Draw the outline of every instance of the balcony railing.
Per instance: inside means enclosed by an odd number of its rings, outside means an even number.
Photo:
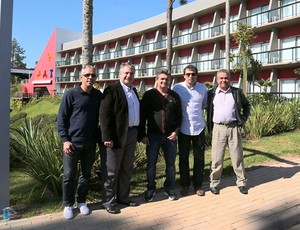
[[[243,18],[231,21],[231,23],[235,29],[237,21],[245,22],[252,26],[257,26],[262,25],[290,17],[300,16],[300,1],[293,3],[270,10],[266,11]],[[121,58],[125,56],[129,56],[160,49],[166,48],[167,40],[162,40],[152,43],[144,44],[139,46],[113,52],[114,53],[98,54],[93,56],[93,62],[103,61],[115,58]],[[193,42],[212,38],[220,35],[224,35],[225,24],[220,24],[220,25],[198,30],[190,33],[178,36],[173,37],[172,43],[175,46],[186,44]],[[82,64],[81,60],[77,61],[73,60],[73,62],[66,60],[58,61],[56,62],[57,67],[77,64]],[[276,60],[276,57],[273,57],[267,60],[269,61]]]
[[[254,59],[260,61],[263,65],[274,64],[282,64],[292,62],[300,62],[300,46],[288,48],[269,51],[263,52],[253,53]],[[215,58],[217,59],[205,60],[190,63],[197,67],[199,72],[212,71],[216,71],[227,66],[225,65],[226,61],[225,58]],[[146,68],[136,69],[135,78],[142,77],[152,77],[156,75],[158,70],[162,68],[167,68],[164,66],[160,67]],[[99,73],[96,80],[100,80],[117,79],[119,76],[118,70],[114,72],[104,73]],[[182,64],[173,64],[171,68],[171,73],[176,75],[177,74],[182,74],[184,67],[188,64],[184,63]],[[79,76],[73,76],[71,77],[57,77],[56,82],[79,82]],[[239,57],[234,57],[232,62],[230,64],[233,69],[240,61]]]

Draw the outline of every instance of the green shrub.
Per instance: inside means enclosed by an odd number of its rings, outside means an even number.
[[[266,106],[263,102],[262,104],[258,104],[251,107],[250,115],[247,122],[246,123],[244,129],[245,134],[255,138],[259,138],[274,133],[274,127],[279,123],[280,119],[281,118],[277,115],[278,113],[278,107],[275,103],[270,104],[266,104]]]
[[[63,170],[62,165],[62,150],[61,152],[62,144],[55,127],[51,127],[43,132],[39,125],[43,122],[43,118],[37,123],[33,125],[32,119],[25,119],[25,122],[23,126],[19,128],[11,128],[10,136],[11,138],[11,153],[15,159],[17,159],[15,167],[40,182],[45,188],[50,190],[54,195],[61,195],[61,187]]]
[[[27,114],[25,112],[21,112],[13,116],[11,116],[10,121],[11,125],[12,124],[20,120],[21,118],[23,123],[25,121],[22,119],[27,117]]]
[[[146,145],[145,145],[142,143],[137,143],[135,154],[135,159],[134,163],[137,167],[145,164],[146,162],[147,157],[146,156]]]
[[[250,116],[244,128],[245,135],[250,135],[251,137],[260,138],[260,137],[279,133],[294,130],[300,127],[300,101],[298,100],[277,99],[271,98],[273,99],[268,100],[263,100],[254,104],[251,108]]]

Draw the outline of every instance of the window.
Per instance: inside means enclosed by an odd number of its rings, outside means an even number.
[[[146,62],[146,75],[149,76],[154,76],[155,75],[154,70],[154,62]]]
[[[254,81],[254,85],[252,80],[251,82],[250,80],[248,89],[250,93],[260,93],[262,92],[262,88],[257,85],[257,81]]]
[[[232,15],[234,16],[230,16],[230,32],[233,32],[237,30],[237,25],[238,15]]]
[[[292,98],[295,97],[300,98],[300,95],[298,94],[294,94],[295,92],[298,93],[300,92],[300,80],[294,79],[296,80],[280,80],[280,92],[284,94],[281,95],[284,96],[288,98]]]
[[[136,42],[134,43],[133,44],[134,49],[133,47],[133,49],[134,53],[132,54],[136,54],[140,52],[139,51],[140,42]]]
[[[282,39],[281,45],[283,50],[282,49],[281,56],[281,61],[284,62],[290,61],[294,61],[295,57],[295,49],[293,49],[296,45],[296,37],[292,38],[290,38]]]
[[[121,55],[122,57],[126,56],[126,53],[127,45],[123,45],[119,48],[121,48]]]
[[[101,68],[102,69],[98,69],[98,76],[100,77],[97,77],[101,80],[104,79],[103,74],[104,70]]]
[[[231,55],[235,56],[234,57],[232,62],[230,62],[230,67],[231,69],[235,67],[237,65],[238,61],[238,57],[237,56],[238,52],[238,48],[232,48],[230,51]]]
[[[181,37],[181,39],[180,43],[182,44],[189,43],[190,41],[189,33],[190,29],[189,28],[187,29],[181,30],[179,33]]]
[[[109,79],[114,79],[115,77],[115,75],[114,68],[111,68],[110,66],[109,71]]]
[[[268,52],[267,54],[269,44],[267,43],[264,43],[260,44],[255,44],[251,45],[251,48],[250,46],[253,56],[254,59],[260,61],[262,63],[268,63]]]
[[[200,27],[200,39],[205,39],[210,37],[210,28],[209,30],[210,26],[210,23],[204,23],[206,24],[201,24]]]
[[[293,4],[291,3],[295,3],[298,1],[294,0],[283,0],[282,3],[282,4],[284,7],[282,9],[283,12],[282,12],[284,19],[285,17],[289,17],[296,16],[297,14],[297,10],[299,11],[300,6],[299,6],[300,4]],[[288,5],[291,4],[292,4],[293,5]],[[298,13],[299,15],[299,12]]]
[[[146,39],[146,43],[148,47],[148,51],[150,51],[154,50],[154,38],[150,38],[152,39]]]
[[[261,25],[267,22],[268,22],[268,12],[267,14],[268,9],[268,5],[264,6],[263,6],[250,10],[249,11],[249,15],[250,17],[248,23],[252,26],[256,26]]]
[[[200,65],[200,69],[201,71],[206,70],[211,70],[212,68],[210,59],[211,61],[212,59],[212,53],[203,53],[199,54]]]
[[[110,59],[114,58],[114,56],[115,48],[111,48],[109,49]]]

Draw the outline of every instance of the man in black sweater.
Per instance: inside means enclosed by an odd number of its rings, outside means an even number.
[[[182,116],[180,99],[177,93],[169,89],[170,77],[169,73],[163,69],[156,78],[156,87],[146,92],[142,98],[141,107],[140,132],[139,134],[142,142],[147,145],[146,149],[147,161],[147,182],[148,180],[147,190],[145,193],[145,201],[151,201],[155,194],[156,184],[155,180],[156,174],[156,165],[160,147],[162,147],[166,164],[166,179],[164,183],[165,193],[170,200],[176,200],[177,196],[174,191],[176,170],[175,169],[175,164],[177,148],[177,136],[180,129]],[[146,123],[147,125],[147,134],[146,131]]]
[[[62,99],[58,113],[57,125],[57,129],[63,143],[63,182],[62,186],[63,192],[64,218],[67,219],[71,219],[74,217],[73,212],[73,206],[75,202],[75,189],[78,163],[80,159],[80,172],[77,187],[77,205],[82,215],[89,215],[89,210],[86,204],[86,198],[88,191],[88,186],[91,174],[92,166],[95,160],[96,144],[100,131],[98,126],[99,120],[99,111],[102,94],[99,90],[92,87],[96,79],[95,68],[89,65],[83,68],[80,75],[81,85],[71,89],[66,92]]]

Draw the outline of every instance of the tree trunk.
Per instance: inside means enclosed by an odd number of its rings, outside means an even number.
[[[226,7],[225,14],[226,12],[225,34],[225,51],[226,61],[225,65],[227,70],[230,70],[230,0],[226,0]]]
[[[166,60],[166,65],[167,69],[171,74],[171,68],[172,50],[172,16],[173,6],[174,0],[168,0],[167,9],[167,43]]]
[[[82,41],[83,39],[82,50],[82,66],[89,65],[87,64],[92,64],[93,60],[93,0],[83,0],[83,17],[82,21],[83,27],[83,34]]]

